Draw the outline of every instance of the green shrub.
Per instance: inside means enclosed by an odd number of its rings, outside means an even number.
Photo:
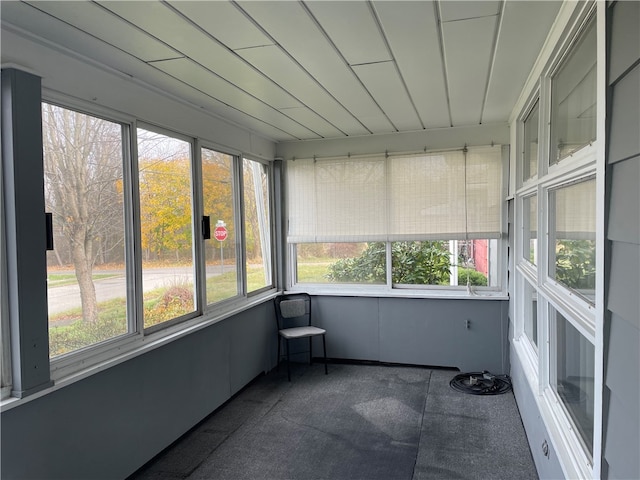
[[[458,285],[467,285],[467,277],[471,286],[487,286],[487,277],[482,273],[472,269],[458,267]]]
[[[392,280],[394,284],[440,285],[449,283],[450,268],[449,253],[444,242],[393,242],[392,247]],[[341,259],[329,266],[329,273],[327,277],[330,281],[350,283],[386,283],[386,246],[384,242],[373,242],[368,244],[365,250],[358,257]]]

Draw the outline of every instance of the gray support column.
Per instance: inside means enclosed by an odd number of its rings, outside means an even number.
[[[41,78],[16,69],[4,69],[1,75],[1,97],[3,190],[5,203],[8,300],[11,332],[13,383],[13,396],[24,397],[51,385],[49,361],[47,296],[46,273],[46,233],[44,203],[44,188],[41,117]]]

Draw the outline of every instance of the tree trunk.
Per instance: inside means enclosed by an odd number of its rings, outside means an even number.
[[[95,287],[92,278],[92,271],[91,256],[87,249],[85,242],[85,236],[82,228],[72,239],[72,253],[76,276],[79,285],[82,309],[84,321],[95,323],[98,319],[98,308]]]

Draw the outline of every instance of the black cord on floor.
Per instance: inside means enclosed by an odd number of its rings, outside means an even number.
[[[502,394],[511,391],[512,387],[509,375],[494,375],[486,371],[482,372],[463,373],[455,376],[450,382],[450,386],[455,390],[464,393],[478,395],[493,395]]]

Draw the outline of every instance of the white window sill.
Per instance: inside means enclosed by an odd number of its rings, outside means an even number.
[[[481,290],[471,287],[470,291],[465,287],[454,289],[443,287],[436,287],[427,289],[395,288],[391,289],[386,286],[370,285],[329,285],[307,284],[297,284],[289,289],[286,293],[305,292],[312,295],[323,296],[349,296],[389,298],[408,298],[441,299],[480,300],[509,300],[508,293],[498,290]]]

